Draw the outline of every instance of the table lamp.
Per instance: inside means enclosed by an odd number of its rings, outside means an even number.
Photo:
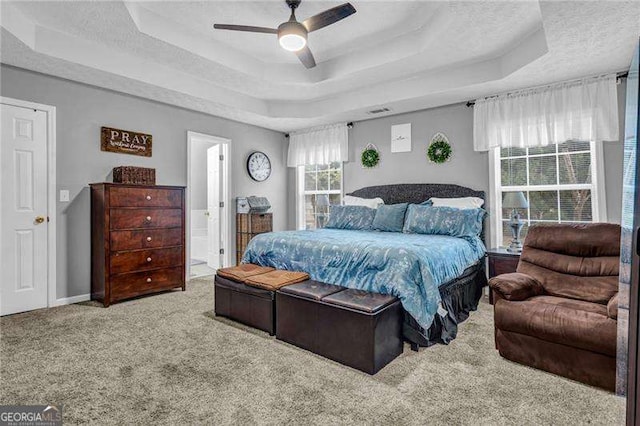
[[[509,225],[511,229],[513,238],[507,250],[508,251],[514,253],[520,253],[522,250],[522,243],[520,240],[520,232],[525,222],[521,220],[521,216],[517,209],[525,209],[529,207],[529,204],[522,191],[516,192],[507,192],[504,197],[502,205],[503,208],[511,208],[512,210]]]
[[[325,194],[316,195],[316,207],[318,211],[317,220],[317,228],[323,228],[326,223],[327,213],[328,208],[330,205],[329,195]]]

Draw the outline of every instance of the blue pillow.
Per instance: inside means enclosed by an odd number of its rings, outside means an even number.
[[[410,233],[444,235],[456,237],[477,236],[481,234],[483,222],[486,212],[482,208],[472,209],[460,209],[449,207],[436,207],[412,204],[408,206],[404,225],[403,232]]]
[[[399,203],[401,204],[385,205],[380,205],[376,211],[372,226],[374,230],[393,232],[402,232],[403,228],[405,214],[408,204],[409,203]]]
[[[329,228],[355,230],[370,230],[375,214],[375,210],[365,206],[332,206],[330,212],[330,216],[325,228]]]

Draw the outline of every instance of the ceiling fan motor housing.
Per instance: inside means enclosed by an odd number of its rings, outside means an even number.
[[[291,51],[297,51],[305,47],[308,33],[307,29],[300,23],[296,21],[288,21],[279,25],[278,30],[278,38],[281,46],[285,49]]]

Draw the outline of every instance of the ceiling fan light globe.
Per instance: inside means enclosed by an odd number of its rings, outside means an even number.
[[[302,49],[306,46],[306,39],[300,35],[292,34],[285,34],[279,38],[279,43],[282,48],[288,51],[296,52]]]
[[[307,30],[303,25],[295,21],[289,21],[280,25],[278,29],[278,38],[280,46],[285,50],[295,52],[304,48],[307,43]]]

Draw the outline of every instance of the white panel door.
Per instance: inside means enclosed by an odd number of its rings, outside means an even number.
[[[208,241],[208,252],[207,263],[210,268],[219,269],[221,262],[221,257],[220,250],[221,246],[220,229],[220,203],[221,199],[220,194],[220,145],[215,145],[207,150],[207,189]]]
[[[0,163],[1,170],[0,181],[0,316],[47,307],[47,269],[48,264],[47,242],[48,234],[47,209],[47,112],[1,104]]]

